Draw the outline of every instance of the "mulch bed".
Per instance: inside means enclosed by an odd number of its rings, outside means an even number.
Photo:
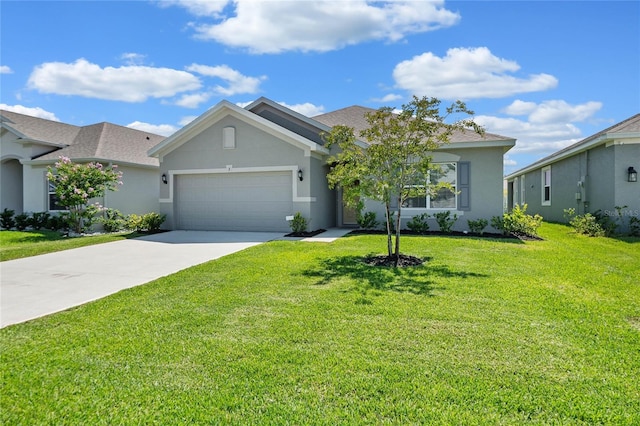
[[[496,233],[488,233],[486,232],[481,234],[468,232],[454,231],[447,233],[439,231],[430,231],[423,233],[419,233],[408,230],[402,230],[400,235],[441,236],[471,237],[478,238],[505,239],[518,239],[524,241],[539,241],[544,240],[540,237],[537,237],[524,234],[520,234],[512,233],[508,234]],[[388,233],[384,230],[355,229],[349,233],[352,234],[380,234],[385,235]]]
[[[322,233],[327,231],[324,229],[319,229],[317,230],[305,232],[301,232],[295,233],[293,232],[285,235],[285,237],[302,237],[306,238],[315,236]]]
[[[395,256],[380,255],[378,256],[368,257],[363,260],[365,264],[372,266],[396,267],[396,260]],[[418,266],[423,264],[426,261],[417,257],[408,255],[400,254],[397,266],[402,267]]]

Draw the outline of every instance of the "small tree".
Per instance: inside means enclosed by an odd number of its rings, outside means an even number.
[[[382,202],[385,207],[388,257],[395,257],[396,267],[400,259],[401,209],[404,203],[411,197],[434,195],[440,190],[452,187],[445,183],[432,184],[428,178],[430,172],[440,168],[432,162],[431,153],[442,145],[448,143],[451,136],[455,131],[471,131],[483,134],[483,129],[467,117],[452,124],[446,124],[445,120],[453,114],[473,115],[463,102],[457,101],[445,109],[444,115],[440,111],[441,103],[438,99],[414,96],[411,102],[402,106],[402,111],[396,114],[391,107],[384,107],[365,116],[369,126],[358,135],[368,143],[363,144],[357,140],[352,127],[336,126],[325,136],[328,146],[336,144],[341,150],[329,160],[334,165],[328,175],[330,189],[341,186],[346,204],[355,207],[362,197]],[[397,204],[397,213],[394,218],[392,204]],[[395,249],[392,241],[395,232]]]
[[[91,199],[101,197],[108,191],[117,191],[117,185],[122,185],[122,172],[118,171],[116,165],[105,167],[100,163],[94,162],[86,164],[76,164],[66,157],[60,157],[59,161],[55,163],[55,167],[49,167],[47,177],[54,186],[59,205],[68,209],[71,225],[74,231],[78,233],[82,232],[86,221],[90,222],[92,217],[97,211],[99,206],[95,203],[89,204]]]

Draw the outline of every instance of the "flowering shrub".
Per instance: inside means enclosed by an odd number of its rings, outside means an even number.
[[[68,209],[72,228],[75,232],[80,233],[91,224],[94,215],[102,209],[98,203],[89,204],[92,198],[102,197],[106,191],[117,191],[117,185],[122,185],[122,173],[118,171],[116,165],[105,167],[101,164],[96,162],[85,164],[75,164],[67,157],[60,157],[54,168],[49,167],[47,177],[54,186],[56,195],[60,205]]]

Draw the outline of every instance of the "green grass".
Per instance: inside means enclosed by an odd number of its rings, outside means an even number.
[[[545,223],[539,231],[546,240],[528,242],[448,237],[403,237],[403,252],[430,259],[424,266],[397,270],[364,266],[359,258],[385,250],[385,236],[349,236],[331,244],[273,241],[187,270],[65,312],[2,329],[0,424],[337,424],[597,424],[640,425],[640,239],[589,238],[571,233],[568,227]]]
[[[6,231],[0,231],[0,261],[4,261],[27,257],[91,245],[131,238],[140,235],[133,233],[107,234],[93,236],[73,237],[66,237],[59,232],[45,230],[24,232],[16,231]]]

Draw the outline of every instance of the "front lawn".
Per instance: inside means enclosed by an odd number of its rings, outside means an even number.
[[[403,237],[404,252],[429,259],[423,266],[396,270],[366,266],[359,259],[385,250],[385,235],[348,236],[331,244],[278,241],[257,246],[65,312],[2,329],[0,424],[481,424],[640,424],[640,238],[621,240],[578,236],[562,225],[545,224],[539,229],[544,241],[499,240],[447,237]]]
[[[131,233],[106,234],[93,236],[73,237],[68,237],[56,231],[41,230],[24,232],[20,231],[9,231],[5,230],[0,232],[0,261],[4,261],[27,257],[91,245],[131,238],[141,234]]]

